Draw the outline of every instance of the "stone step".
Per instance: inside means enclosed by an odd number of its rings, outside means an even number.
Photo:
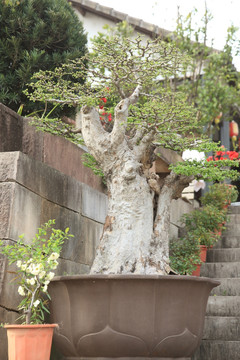
[[[231,205],[228,209],[229,214],[240,214],[240,202],[237,204],[236,202],[235,205]]]
[[[238,223],[234,223],[232,222],[227,224],[226,229],[223,234],[223,235],[227,237],[230,236],[240,235],[240,222],[238,219]]]
[[[207,262],[235,262],[240,261],[240,247],[238,248],[222,248],[224,249],[216,248],[218,249],[215,248],[207,250]]]
[[[206,316],[205,321],[203,335],[202,339],[211,340],[237,341],[240,339],[240,317],[235,317],[237,316],[232,317],[218,316]],[[240,353],[239,356],[240,358]]]
[[[219,278],[215,280],[219,280],[221,283],[219,286],[214,288],[211,293],[212,296],[240,296],[240,278]]]
[[[206,312],[207,316],[225,316],[230,317],[235,316],[240,317],[240,296],[210,296],[208,300],[207,308]]]
[[[230,227],[228,226],[232,224],[236,225],[239,224],[240,214],[240,213],[236,214],[232,213],[228,213],[227,215],[229,220],[226,225],[226,227]]]
[[[240,246],[240,233],[239,231],[239,235],[225,235],[225,232],[222,236],[220,240],[215,244],[214,244],[213,248],[239,248]]]
[[[240,358],[240,341],[225,341],[215,340],[213,341],[203,340],[200,346],[192,358],[192,360],[239,360]]]
[[[240,262],[216,262],[214,263],[203,263],[201,267],[201,276],[205,277],[214,278],[233,278],[240,277]]]

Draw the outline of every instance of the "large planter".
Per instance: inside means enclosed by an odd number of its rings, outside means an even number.
[[[54,335],[54,343],[67,360],[94,359],[111,359],[116,357],[122,360],[143,358],[148,359],[152,358],[159,359],[175,359],[190,358],[200,343],[202,335],[207,301],[211,289],[219,284],[219,281],[188,276],[160,276],[156,275],[150,276],[126,275],[85,275],[80,276],[66,276],[54,278],[50,285],[49,290],[51,297],[51,311],[52,321],[59,323],[59,332]]]
[[[55,324],[39,324],[35,325],[7,325],[3,326],[7,329],[8,345],[8,360],[50,360],[50,355],[52,342],[53,332],[54,328],[58,326]]]

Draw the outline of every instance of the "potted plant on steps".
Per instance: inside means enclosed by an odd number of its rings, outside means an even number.
[[[19,295],[23,298],[18,307],[19,312],[21,315],[18,320],[22,322],[22,324],[5,325],[8,337],[8,360],[48,360],[50,357],[50,353],[54,328],[58,326],[57,324],[44,324],[44,311],[49,312],[47,308],[47,304],[49,296],[48,291],[48,286],[54,275],[53,270],[57,269],[58,262],[57,260],[59,256],[63,242],[70,236],[67,229],[64,231],[52,228],[55,222],[54,220],[50,220],[37,230],[38,231],[30,244],[24,242],[24,235],[20,236],[18,242],[12,245],[5,245],[3,240],[0,243],[0,252],[8,257],[9,265],[15,263],[16,265],[16,279],[19,285],[18,290]]]
[[[80,142],[80,132],[89,152],[94,159],[98,172],[100,166],[108,189],[108,213],[99,245],[90,275],[80,276],[57,277],[51,283],[50,290],[52,301],[52,320],[61,322],[62,328],[55,341],[67,359],[94,358],[108,359],[116,357],[173,358],[190,357],[200,342],[207,299],[211,289],[219,283],[208,279],[182,276],[169,276],[169,234],[171,201],[180,197],[183,189],[195,178],[209,180],[221,179],[227,176],[236,176],[236,172],[229,171],[226,167],[236,163],[230,160],[207,163],[203,150],[208,151],[217,147],[204,137],[197,138],[195,130],[199,130],[195,109],[188,101],[184,93],[172,91],[171,84],[162,80],[181,71],[180,63],[188,64],[188,59],[171,45],[158,39],[145,43],[139,38],[133,39],[115,35],[101,35],[93,42],[92,53],[83,61],[75,61],[51,72],[41,72],[34,76],[32,100],[36,101],[53,102],[54,106],[71,104],[82,106],[82,129],[71,128],[60,120],[47,117],[34,119],[39,129],[62,135],[76,143]],[[171,166],[171,174],[161,177],[151,169],[156,157],[156,150],[160,146],[180,152],[189,148],[189,158]],[[86,83],[73,86],[66,79],[67,73],[80,79],[87,73]]]

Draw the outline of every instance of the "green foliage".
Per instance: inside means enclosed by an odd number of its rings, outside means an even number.
[[[238,197],[238,191],[236,187],[228,184],[222,183],[217,183],[210,186],[209,192],[205,193],[201,198],[201,204],[204,205],[210,205],[215,207],[219,210],[223,209],[230,205],[232,201],[233,202],[236,201]]]
[[[223,230],[224,228],[223,224],[225,224],[227,217],[227,210],[223,209],[219,210],[215,206],[207,205],[199,209],[196,209],[190,213],[183,215],[181,220],[185,227],[185,229],[188,235],[191,234],[195,239],[200,245],[210,246],[219,240],[220,236],[220,229]]]
[[[196,265],[201,263],[200,256],[200,250],[199,245],[194,236],[188,236],[177,239],[172,239],[169,244],[170,258],[170,264],[172,269],[178,273],[182,275],[190,274],[190,276],[195,269],[196,271]]]
[[[224,224],[228,221],[227,212],[227,208],[231,202],[236,200],[238,193],[236,188],[237,187],[222,183],[218,183],[211,186],[208,193],[201,197],[202,208],[193,210],[191,213],[184,214],[181,219],[186,235],[178,239],[172,239],[169,244],[170,256],[170,264],[173,270],[180,274],[192,274],[196,267],[195,265],[201,263],[200,256],[200,249],[199,245],[204,245],[208,247],[212,245],[219,240],[221,233],[225,228]]]
[[[69,234],[69,230],[67,227],[65,231],[54,228],[55,220],[50,220],[39,228],[35,236],[32,240],[30,244],[24,242],[24,235],[19,236],[19,240],[13,245],[5,245],[4,241],[0,241],[0,249],[1,253],[7,256],[10,264],[16,263],[17,267],[16,276],[15,280],[19,283],[18,292],[23,298],[18,307],[22,314],[20,318],[25,323],[30,324],[42,323],[44,320],[44,311],[49,312],[47,308],[47,302],[46,297],[50,298],[47,289],[49,284],[54,275],[52,271],[58,267],[58,259],[64,240],[74,236]]]
[[[96,175],[102,178],[103,183],[106,184],[106,182],[104,174],[100,167],[98,163],[92,155],[88,153],[84,153],[82,157],[83,159],[83,164],[87,167],[92,169],[95,175]]]
[[[0,101],[14,110],[17,111],[21,104],[24,104],[23,110],[25,114],[37,109],[37,105],[29,102],[26,97],[22,92],[32,77],[33,73],[40,70],[53,69],[63,63],[76,58],[82,57],[86,51],[86,44],[87,40],[82,25],[79,21],[77,16],[67,0],[23,0],[19,1],[13,0],[0,1]]]
[[[224,114],[225,121],[229,115],[232,104],[240,102],[239,93],[238,89],[236,85],[239,80],[239,75],[232,65],[232,56],[236,42],[235,34],[237,30],[233,25],[228,29],[227,38],[223,51],[216,51],[206,46],[208,38],[207,29],[212,18],[211,14],[206,10],[201,23],[197,25],[194,21],[197,10],[195,9],[184,19],[179,13],[176,31],[174,34],[174,42],[178,48],[190,55],[192,60],[187,67],[183,78],[180,79],[176,74],[174,81],[175,88],[179,88],[187,94],[190,103],[194,102],[198,110],[198,121],[200,126],[205,125],[205,131],[210,135],[213,130],[212,122],[220,113]],[[201,132],[204,129],[200,127]]]
[[[193,175],[197,179],[202,179],[206,181],[222,181],[226,178],[236,179],[239,178],[239,172],[236,170],[230,170],[231,167],[239,167],[239,161],[233,160],[222,160],[209,162],[206,160],[200,162],[195,160],[191,161],[186,160],[175,165],[171,165],[170,168],[174,170],[175,173],[184,175],[188,176]]]

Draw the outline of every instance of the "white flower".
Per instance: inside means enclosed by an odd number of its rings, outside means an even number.
[[[26,271],[27,267],[27,264],[25,263],[21,265],[21,269],[22,271]]]
[[[18,287],[18,292],[21,296],[25,296],[25,292],[23,287],[21,286]]]
[[[204,180],[193,180],[193,183],[192,183],[194,187],[194,191],[197,192],[201,189],[204,189],[206,185]]]
[[[35,279],[33,278],[29,279],[27,279],[26,282],[31,285],[34,285],[35,283]]]
[[[45,271],[41,271],[39,274],[39,278],[42,279],[46,274],[46,272]]]
[[[27,270],[30,273],[34,275],[38,275],[41,271],[43,266],[41,265],[43,264],[36,264],[38,265],[32,264],[30,264]]]
[[[190,150],[188,149],[184,151],[182,155],[182,158],[185,162],[186,160],[191,161],[196,161],[201,162],[205,160],[205,156],[204,152],[200,152],[196,150]]]
[[[47,285],[49,284],[45,284],[42,288],[42,291],[45,292],[47,291],[48,286]]]
[[[17,267],[21,268],[22,262],[21,260],[18,260],[16,264],[17,266]]]
[[[55,275],[53,272],[49,272],[49,273],[46,278],[48,279],[46,280],[50,280],[48,281],[52,280]],[[46,282],[45,283],[46,285]]]
[[[39,305],[40,301],[41,300],[36,300],[33,304],[34,307],[37,307]]]
[[[56,269],[58,265],[58,261],[54,260],[56,261],[52,262],[51,267],[53,270]]]
[[[50,261],[57,260],[59,257],[59,253],[55,253],[57,252],[53,253],[49,256],[49,257],[47,261],[48,261],[48,264]]]
[[[50,283],[49,279],[48,281],[47,279],[44,283],[46,286]]]

